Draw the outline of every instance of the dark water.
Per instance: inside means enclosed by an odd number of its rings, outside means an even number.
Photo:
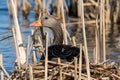
[[[107,58],[110,59],[114,60],[118,62],[120,61],[120,26],[116,25],[114,25],[114,27],[110,25],[110,27],[109,25],[106,29],[106,41],[107,45],[106,46],[107,54]],[[14,64],[16,57],[15,55],[14,44],[12,36],[11,38],[1,41],[0,42],[0,53],[3,54],[3,61],[5,69],[10,72],[14,67]],[[11,31],[11,27],[9,25],[9,16],[7,7],[6,0],[1,0],[0,5],[0,39],[4,39],[3,38],[12,34]],[[93,49],[95,44],[94,37],[93,37],[95,32],[94,31],[93,27],[89,27],[87,30],[87,36],[89,49]],[[24,46],[26,47],[27,43],[27,36],[31,34],[31,30],[32,28],[27,27],[23,27],[22,24],[22,17],[20,17],[20,24],[23,38],[24,42]],[[32,10],[29,17],[30,17],[30,20],[31,22],[34,21],[34,13]],[[32,3],[33,0],[31,0]]]

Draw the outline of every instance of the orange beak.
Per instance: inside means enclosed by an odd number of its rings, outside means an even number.
[[[39,19],[34,22],[30,23],[30,26],[35,27],[42,27],[43,26],[41,22],[41,19]]]

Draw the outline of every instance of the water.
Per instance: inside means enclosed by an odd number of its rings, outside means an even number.
[[[11,71],[14,67],[14,63],[16,59],[14,45],[13,37],[7,39],[6,40],[0,41],[0,52],[3,56],[3,64],[5,68],[8,72],[12,72]],[[0,40],[10,35],[12,35],[11,27],[13,27],[9,25],[10,20],[9,17],[9,13],[7,8],[7,4],[6,0],[1,0],[0,5]],[[20,15],[21,19],[20,17],[20,23],[22,35],[24,43],[25,48],[27,44],[27,38],[29,37],[25,37],[31,34],[31,28],[22,27],[23,23],[22,25],[22,18]],[[31,21],[35,20],[31,17],[33,16],[30,16]],[[33,14],[32,10],[30,14],[32,15]],[[34,0],[30,0],[32,1]]]
[[[10,44],[12,43],[8,41],[10,40],[3,40],[5,41],[0,41],[0,53],[4,54],[3,55],[3,60],[5,68],[9,71],[13,68],[13,63],[15,59],[15,56],[13,52],[14,52],[13,44]],[[8,36],[6,35],[10,34],[10,32],[8,28],[8,19],[9,17],[7,8],[6,1],[4,0],[2,0],[0,4],[0,38],[4,37],[2,36]]]
[[[106,28],[106,40],[107,38],[106,43],[107,43],[106,47],[107,53],[107,58],[114,60],[118,62],[120,62],[120,48],[119,50],[120,46],[120,26],[116,25],[113,27],[110,26]],[[0,53],[3,54],[3,63],[5,68],[8,72],[12,72],[11,71],[14,67],[14,63],[16,58],[15,53],[13,38],[11,36],[11,38],[1,41],[0,42]],[[8,11],[7,7],[6,0],[1,0],[0,5],[0,39],[4,38],[5,37],[12,34],[11,31],[9,24],[9,18]],[[88,29],[87,27],[87,33],[88,45],[89,49],[93,50],[93,49],[95,45],[94,33],[94,29],[93,27],[89,27]],[[25,37],[31,34],[31,29],[33,28],[27,27],[23,27],[22,24],[22,16],[20,19],[20,23],[22,34],[23,39],[25,48],[27,44],[27,37]],[[31,22],[34,21],[34,13],[32,10],[29,17],[30,17],[30,20]],[[32,1],[34,0],[30,0]]]

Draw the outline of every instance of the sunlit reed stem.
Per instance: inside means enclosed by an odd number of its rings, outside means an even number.
[[[80,50],[79,63],[79,78],[78,76],[79,80],[81,80],[82,67],[82,44],[80,44]]]
[[[33,70],[31,65],[29,65],[29,80],[34,80],[33,75]]]
[[[16,12],[16,7],[13,1],[14,0],[11,0],[12,6],[13,15],[15,27],[16,36],[17,40],[19,53],[20,57],[20,63],[23,64],[26,62],[26,55],[25,50],[23,46],[23,43],[21,34],[19,25],[17,17],[17,12],[16,14],[17,10]]]
[[[47,80],[48,74],[48,33],[46,33],[46,48],[45,61],[45,80]]]
[[[61,9],[62,15],[63,28],[64,36],[64,44],[68,44],[67,39],[66,27],[65,16],[64,11],[63,0],[58,1],[60,2]]]
[[[104,15],[105,11],[104,8],[105,0],[103,0],[103,12],[102,10],[103,16],[103,20],[102,18],[103,22],[103,62],[107,61],[106,60],[106,48],[105,35],[105,13]]]
[[[84,42],[85,49],[85,53],[86,57],[85,55],[86,61],[87,72],[88,80],[90,80],[90,72],[89,59],[87,46],[86,33],[85,28],[85,24],[84,15],[84,11],[83,0],[81,0],[81,13],[82,25],[83,32]]]
[[[16,55],[17,60],[16,58],[18,66],[19,70],[20,68],[20,59],[19,52],[18,48],[17,41],[14,28],[13,26],[12,30],[14,41],[14,43]]]
[[[0,76],[1,78],[0,79],[3,80],[4,80],[4,73],[1,69],[0,71]],[[0,66],[4,65],[3,64],[3,59],[2,61],[3,57],[2,59],[2,54],[0,54]]]

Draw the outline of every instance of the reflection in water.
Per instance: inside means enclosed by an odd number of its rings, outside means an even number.
[[[120,34],[119,36],[120,32],[120,28],[119,30],[120,26],[120,25],[116,24],[112,25],[107,25],[106,28],[106,48],[107,58],[112,59],[118,62],[120,61],[119,59],[120,57]],[[86,32],[88,44],[88,47],[89,53],[93,53],[93,49],[95,48],[95,27],[93,26],[89,27],[86,27]],[[76,36],[77,40],[77,43],[83,43],[83,38],[82,34],[83,36],[82,31],[81,29],[79,33],[78,32]],[[76,33],[76,29],[71,29],[74,31],[73,34],[74,34],[75,31]],[[73,27],[75,26],[77,25],[73,25]],[[69,27],[71,28],[71,26]]]
[[[119,44],[118,44],[120,40],[119,38],[120,38],[119,32],[119,28],[120,26],[115,24],[116,25],[111,25],[110,30],[109,32],[108,30],[109,33],[107,37],[108,37],[107,43],[110,45],[107,47],[112,48],[113,48],[113,50],[117,50],[117,48],[119,48]],[[114,49],[114,48],[115,48],[116,49]],[[118,49],[118,50],[119,50],[120,49]]]

